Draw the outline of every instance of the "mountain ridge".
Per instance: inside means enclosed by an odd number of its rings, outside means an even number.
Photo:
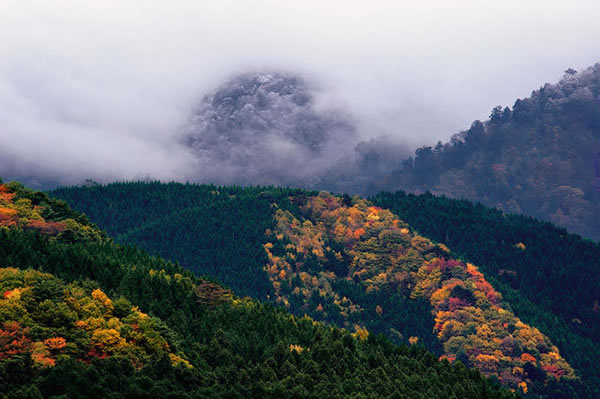
[[[253,221],[272,230],[271,239],[267,241],[264,236],[258,235],[248,240],[254,247],[262,249],[268,242],[272,243],[278,252],[271,252],[271,256],[280,257],[285,254],[285,249],[273,239],[276,235],[276,224],[268,225],[278,211],[289,211],[293,217],[303,221],[302,201],[308,201],[312,198],[316,198],[318,192],[305,192],[301,190],[294,190],[288,191],[266,187],[249,188],[245,189],[222,187],[151,183],[152,184],[134,183],[82,188],[64,189],[56,194],[77,203],[91,215],[95,215],[101,220],[106,213],[104,209],[124,209],[118,204],[136,209],[137,195],[149,201],[155,201],[162,197],[161,206],[155,209],[167,215],[173,212],[180,212],[180,209],[170,207],[171,198],[181,205],[181,198],[188,197],[193,206],[199,203],[206,203],[226,201],[242,204],[245,210],[252,203],[254,209],[262,209],[266,213],[258,218],[263,222]],[[380,295],[373,291],[366,296],[355,282],[340,279],[330,282],[335,292],[346,293],[339,296],[339,300],[345,295],[350,299],[355,298],[364,310],[365,320],[373,320],[367,324],[368,329],[380,333],[385,333],[391,339],[397,339],[401,337],[399,342],[407,342],[411,336],[418,336],[426,346],[435,352],[441,354],[436,337],[430,333],[435,325],[426,323],[418,324],[430,318],[427,304],[410,299],[402,300],[400,296],[396,295],[394,301],[389,302],[390,292],[386,290],[382,290]],[[557,341],[561,351],[566,357],[575,359],[578,367],[583,367],[590,382],[595,380],[593,369],[588,366],[589,359],[594,357],[593,353],[598,353],[598,344],[585,337],[585,326],[594,327],[592,319],[583,319],[580,331],[570,322],[570,318],[575,317],[572,310],[567,315],[568,321],[558,323],[554,321],[553,310],[535,297],[528,299],[524,296],[526,292],[520,293],[506,284],[513,278],[511,274],[496,275],[499,269],[494,269],[493,262],[488,265],[484,258],[477,258],[476,264],[483,265],[488,277],[493,277],[492,284],[501,288],[503,296],[506,294],[510,301],[516,305],[519,313],[525,315],[530,322],[539,323],[552,338]],[[189,217],[184,221],[160,226],[156,225],[146,231],[143,239],[136,241],[134,236],[129,236],[134,242],[171,259],[186,260],[183,264],[192,267],[203,264],[202,258],[181,258],[179,254],[186,253],[185,248],[192,248],[196,245],[203,247],[218,247],[223,244],[218,235],[211,239],[207,227],[215,223],[230,226],[231,232],[222,231],[221,234],[233,234],[239,230],[237,217],[228,218],[226,214],[219,214],[215,220],[210,213],[196,213],[194,223]],[[564,235],[574,242],[580,242],[581,238],[568,234],[563,229],[557,229],[546,223],[540,223],[530,218],[518,217],[510,218],[510,222],[498,228],[505,231],[510,240],[507,244],[509,250],[502,249],[503,253],[511,254],[515,259],[527,260],[525,264],[532,266],[537,263],[535,256],[528,255],[524,258],[522,254],[527,254],[531,253],[544,259],[545,253],[537,251]],[[448,207],[451,215],[459,217],[463,214],[467,216],[460,201],[440,199],[440,204],[430,201],[429,210],[417,201],[412,200],[415,212],[402,212],[404,217],[408,216],[409,220],[418,221],[418,216],[429,222],[427,224],[420,223],[419,230],[428,231],[429,226],[435,226],[435,220],[441,216],[441,227],[445,226],[470,227],[466,222],[450,221],[446,222],[443,217],[446,211],[444,207]],[[497,224],[504,218],[500,212],[491,210],[478,206],[474,210],[485,210],[487,216],[474,220],[474,226],[478,226],[476,222],[481,219],[480,225],[485,226],[493,223]],[[243,270],[255,270],[250,275],[261,276],[266,263],[262,255],[246,262]],[[229,258],[238,258],[236,250],[233,248],[227,252],[228,256],[216,264],[224,268],[221,272],[229,276],[237,276],[239,272],[234,269],[228,269],[227,263]],[[318,302],[311,303],[309,315],[320,320],[324,311],[332,315],[336,313],[325,302],[321,303],[323,311],[319,310]],[[266,289],[262,291],[254,291],[252,296],[259,298],[274,300],[272,289]],[[385,207],[396,206],[396,210],[412,209],[404,205],[400,209],[383,196],[380,200],[376,197],[371,200]],[[320,262],[307,258],[304,263],[308,262],[306,267],[317,270],[315,277],[319,280],[325,275],[319,277]],[[461,253],[452,255],[459,258],[466,264],[474,256],[461,247]],[[184,225],[187,232],[193,235],[195,245],[187,245],[185,236],[180,234],[179,229]],[[388,323],[393,321],[402,333],[398,335],[390,330],[391,325],[377,321],[386,319],[391,316]],[[542,239],[538,246],[534,245],[534,237],[525,233],[529,231],[538,233],[536,229],[541,232],[548,231],[538,236]],[[485,229],[470,234],[485,237],[490,231],[494,231],[494,227],[488,225]],[[495,262],[506,264],[507,260],[501,260],[495,252],[490,252],[486,255]],[[338,200],[345,204],[351,204],[353,199],[347,195]],[[325,261],[328,266],[339,269],[341,265],[335,266],[335,259]],[[524,251],[515,246],[521,241],[527,242],[527,247]],[[233,285],[245,285],[247,279],[234,280]],[[581,277],[586,281],[592,281],[585,278],[585,274],[573,273],[573,277]],[[171,244],[163,246],[153,246],[160,241],[164,241]],[[211,266],[210,273],[219,272],[221,267],[214,268]],[[378,313],[376,307],[379,303],[384,313]],[[164,237],[154,242],[150,237]],[[416,313],[424,316],[417,318],[410,315]],[[120,229],[128,230],[127,225],[121,225]],[[437,238],[438,242],[444,242],[443,234],[441,238]],[[586,264],[585,258],[582,258],[579,264]],[[352,321],[348,327],[356,329]],[[459,205],[456,210],[452,209],[455,203]],[[286,267],[286,277],[291,270]],[[426,214],[417,209],[426,209]],[[115,221],[114,227],[119,225],[119,221]],[[312,298],[319,298],[319,294],[315,294]],[[598,267],[595,262],[590,268]],[[130,219],[137,225],[137,219]],[[286,297],[293,307],[293,301]],[[302,315],[308,310],[300,310]],[[354,320],[357,315],[363,313],[354,313]],[[558,259],[567,259],[559,255]],[[194,269],[201,273],[203,269]],[[588,297],[582,297],[587,303]],[[111,230],[118,235],[118,230]],[[125,213],[120,217],[127,218]],[[577,303],[565,301],[565,305],[569,303]],[[440,210],[439,216],[434,216]],[[254,213],[257,218],[260,213]],[[305,222],[299,222],[300,227]],[[466,240],[471,235],[465,235]],[[539,302],[534,304],[531,300]],[[488,237],[488,240],[496,238]],[[418,199],[423,197],[413,197]]]
[[[512,108],[499,106],[493,109],[489,121],[475,121],[469,129],[453,136],[446,144],[439,143],[435,146],[426,146],[417,150],[414,157],[404,162],[403,167],[390,174],[385,182],[377,186],[386,190],[401,189],[414,192],[430,192],[474,200],[514,213],[525,213],[551,222],[598,241],[600,234],[596,221],[600,219],[600,193],[598,189],[598,153],[600,149],[600,63],[578,73],[570,69],[558,84],[547,84],[532,93],[530,97],[516,100]]]

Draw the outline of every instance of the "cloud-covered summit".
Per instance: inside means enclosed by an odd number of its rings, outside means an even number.
[[[198,159],[198,180],[230,184],[281,184],[286,185],[299,184],[311,186],[323,172],[351,150],[359,139],[350,117],[337,110],[326,107],[318,101],[318,92],[299,76],[282,72],[264,73],[244,73],[229,80],[212,93],[205,96],[185,129],[185,139]]]

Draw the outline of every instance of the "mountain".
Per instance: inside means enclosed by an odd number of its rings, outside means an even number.
[[[420,147],[411,158],[408,149],[396,141],[371,131],[372,140],[363,140],[358,136],[351,117],[319,105],[318,94],[312,86],[300,77],[281,73],[258,73],[241,75],[229,81],[205,98],[191,119],[186,137],[203,165],[197,176],[197,181],[228,184],[276,184],[361,194],[374,194],[379,191],[403,190],[417,193],[428,192],[478,201],[511,213],[523,213],[548,221],[595,240],[600,238],[600,167],[600,63],[578,73],[569,68],[561,81],[555,84],[546,84],[527,98],[516,100],[512,107],[495,107],[487,121],[475,121],[470,128],[453,136],[448,143]]]
[[[510,213],[523,213],[548,221],[591,239],[600,241],[600,149],[600,64],[578,73],[569,68],[559,83],[545,85],[526,98],[517,100],[512,107],[495,107],[487,121],[474,121],[470,128],[451,137],[448,143],[421,147],[414,153],[401,143],[402,131],[395,137],[385,137],[378,131],[365,131],[364,123],[328,101],[326,93],[308,78],[289,72],[254,72],[234,76],[204,96],[180,129],[171,135],[177,142],[172,157],[185,159],[191,164],[177,175],[195,182],[218,184],[263,185],[290,186],[370,196],[382,190],[389,191],[401,190],[418,193],[428,192],[477,201]],[[81,176],[51,176],[47,170],[33,170],[12,159],[1,173],[38,188],[56,187],[58,183],[71,184],[86,178]]]
[[[216,283],[193,275],[176,264],[150,255],[135,247],[117,245],[83,215],[73,211],[64,203],[15,183],[0,184],[0,396],[5,397],[147,397],[150,393],[154,397],[340,397],[457,398],[516,397],[472,370],[437,359],[419,346],[394,346],[382,337],[333,328],[308,317],[294,317],[284,311],[248,298],[241,298]]]
[[[373,194],[381,190],[392,191],[400,189],[417,193],[426,192],[479,201],[507,212],[528,214],[553,223],[595,240],[600,237],[600,166],[600,64],[579,72],[569,69],[557,84],[546,84],[527,98],[517,100],[512,107],[496,107],[486,122],[475,121],[469,129],[453,136],[448,143],[420,147],[412,158],[404,145],[371,131],[372,140],[360,140],[351,117],[337,110],[326,109],[320,103],[317,91],[301,77],[282,73],[258,73],[241,75],[232,79],[204,98],[186,129],[188,143],[194,150],[201,164],[197,181],[227,184],[276,184],[361,194]]]
[[[182,130],[185,144],[194,153],[198,163],[198,170],[192,181],[219,184],[269,184],[333,190],[339,192],[363,192],[366,187],[371,187],[373,179],[401,166],[401,161],[410,155],[408,148],[397,140],[370,132],[375,137],[364,141],[358,132],[357,121],[349,114],[328,104],[322,93],[314,83],[298,75],[280,72],[255,72],[238,75],[225,82],[203,98]]]
[[[384,187],[388,190],[401,189],[414,192],[428,192],[475,200],[508,212],[523,213],[547,220],[595,240],[600,240],[600,135],[600,63],[577,74],[573,69],[567,70],[563,79],[556,84],[547,84],[524,99],[517,100],[511,108],[495,107],[488,121],[475,121],[469,129],[455,136],[447,143],[417,149],[415,157],[404,162],[403,166],[380,181],[379,187]]]
[[[354,144],[357,140],[355,129],[347,116],[338,111],[325,108],[315,99],[315,90],[303,79],[295,75],[283,73],[249,73],[234,77],[206,96],[197,108],[184,131],[185,140],[199,161],[198,180],[231,184],[248,184],[308,185],[328,167],[350,149],[346,143]]]
[[[588,276],[597,274],[600,246],[546,223],[459,201],[427,195],[382,194],[370,199],[271,187],[224,187],[169,183],[118,183],[105,186],[62,188],[52,193],[89,215],[120,243],[133,244],[178,262],[195,273],[215,276],[237,291],[276,304],[296,314],[344,327],[358,334],[383,334],[397,344],[421,344],[438,356],[472,366],[512,388],[537,397],[592,397],[600,392],[600,378],[594,363],[600,354],[598,336],[597,284]],[[568,287],[583,287],[575,295]]]

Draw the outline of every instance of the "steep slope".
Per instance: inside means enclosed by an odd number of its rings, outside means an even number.
[[[564,229],[520,215],[509,214],[462,200],[454,200],[429,194],[415,195],[398,192],[394,193],[381,193],[371,198],[376,205],[389,209],[424,235],[451,248],[464,259],[479,265],[491,276],[509,290],[516,290],[531,302],[543,298],[540,304],[548,311],[563,318],[579,333],[600,341],[600,316],[598,306],[600,295],[600,286],[595,279],[588,278],[600,272],[600,245],[568,233]]]
[[[220,251],[225,237],[206,235],[203,227],[218,223],[213,214],[198,212],[195,219],[187,219],[183,225],[167,215],[187,214],[185,207],[195,208],[204,202],[231,201],[234,205],[243,198],[256,205],[255,222],[267,227],[266,234],[249,236],[245,244],[264,249],[269,258],[246,259],[256,278],[263,279],[266,271],[271,282],[270,291],[249,291],[253,296],[272,300],[295,313],[347,327],[357,333],[383,333],[396,342],[419,342],[438,354],[452,358],[456,357],[513,386],[525,381],[530,392],[538,392],[551,397],[553,391],[585,396],[590,393],[576,381],[566,382],[573,373],[553,346],[552,341],[568,359],[577,359],[576,372],[587,375],[583,382],[597,387],[597,373],[592,364],[598,345],[571,329],[569,325],[559,325],[564,329],[548,338],[533,326],[539,326],[545,334],[553,316],[542,306],[547,300],[539,296],[533,303],[519,292],[502,284],[497,286],[508,302],[488,283],[497,284],[494,274],[485,276],[464,262],[453,260],[446,247],[434,244],[419,235],[387,210],[372,207],[361,199],[265,188],[239,189],[235,188],[152,183],[133,183],[57,190],[58,194],[99,220],[120,237],[171,257],[199,245],[205,249],[204,254]],[[155,221],[127,217],[127,213],[136,214],[141,202],[156,204],[162,216]],[[230,234],[238,243],[241,224],[237,215],[220,214],[223,234]],[[233,260],[244,251],[231,247],[228,254]],[[455,317],[464,318],[459,322],[470,327],[453,329],[447,326],[456,325]],[[330,221],[351,216],[356,219],[350,224]],[[520,322],[510,309],[513,301],[518,305],[516,314],[524,319]],[[246,282],[231,280],[232,287],[248,287]],[[203,264],[203,259],[188,259],[192,267]],[[482,271],[486,274],[490,270],[482,259]],[[535,260],[527,257],[527,263],[533,268]],[[532,221],[532,230],[542,223]],[[230,268],[222,257],[223,267]],[[580,259],[586,259],[584,250]]]
[[[547,84],[527,98],[515,102],[512,108],[495,107],[489,120],[483,123],[477,121],[467,130],[453,137],[449,143],[417,149],[415,158],[407,160],[397,172],[391,174],[380,186],[389,191],[398,189],[420,192],[428,191],[453,197],[470,199],[511,212],[528,214],[554,223],[595,240],[600,240],[600,126],[600,63],[577,74],[572,70],[566,71],[565,77],[557,84]]]
[[[4,292],[0,301],[0,395],[8,397],[47,397],[64,395],[68,397],[144,397],[150,392],[157,397],[345,397],[362,396],[411,398],[448,397],[482,398],[515,396],[494,386],[478,373],[437,360],[421,348],[394,346],[380,337],[352,336],[348,331],[331,328],[308,318],[295,318],[284,312],[248,299],[239,299],[220,286],[195,277],[178,266],[134,248],[117,246],[84,217],[73,212],[61,202],[14,184],[1,185],[2,207],[9,216],[0,230],[0,286]],[[31,219],[45,228],[29,228]]]
[[[456,255],[465,260],[479,265],[489,281],[500,291],[516,313],[528,322],[542,329],[558,345],[574,367],[580,370],[587,380],[599,387],[599,376],[595,364],[600,352],[600,314],[598,303],[600,296],[600,286],[594,277],[600,270],[600,246],[548,223],[540,222],[530,217],[509,214],[466,201],[434,196],[430,194],[416,195],[399,192],[395,193],[381,193],[370,199],[378,206],[388,208],[423,234],[453,249]]]

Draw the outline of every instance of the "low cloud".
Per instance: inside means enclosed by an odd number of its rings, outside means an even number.
[[[146,1],[4,0],[0,4],[0,177],[33,177],[39,184],[78,183],[88,178],[100,181],[147,178],[170,180],[216,180],[228,173],[234,178],[240,172],[226,163],[217,170],[184,141],[185,127],[205,96],[217,90],[227,79],[251,71],[285,71],[301,77],[314,88],[314,109],[339,110],[348,116],[358,138],[339,142],[352,158],[355,143],[385,136],[405,149],[446,139],[475,120],[485,118],[495,104],[509,105],[545,82],[558,80],[566,66],[580,69],[598,61],[600,26],[596,21],[600,6],[596,0],[557,3],[539,0],[491,2],[469,0],[413,2],[378,1],[367,4],[356,1],[254,1],[214,0]],[[279,138],[268,144],[287,157],[270,161],[274,171],[281,171],[286,167],[302,170],[302,147]]]
[[[216,91],[205,97],[183,131],[185,141],[192,150],[199,164],[196,180],[227,184],[245,184],[315,186],[319,178],[339,159],[348,154],[359,139],[354,122],[350,116],[339,110],[326,108],[316,102],[315,91],[303,78],[289,73],[273,72],[269,73],[247,73],[228,80]]]

